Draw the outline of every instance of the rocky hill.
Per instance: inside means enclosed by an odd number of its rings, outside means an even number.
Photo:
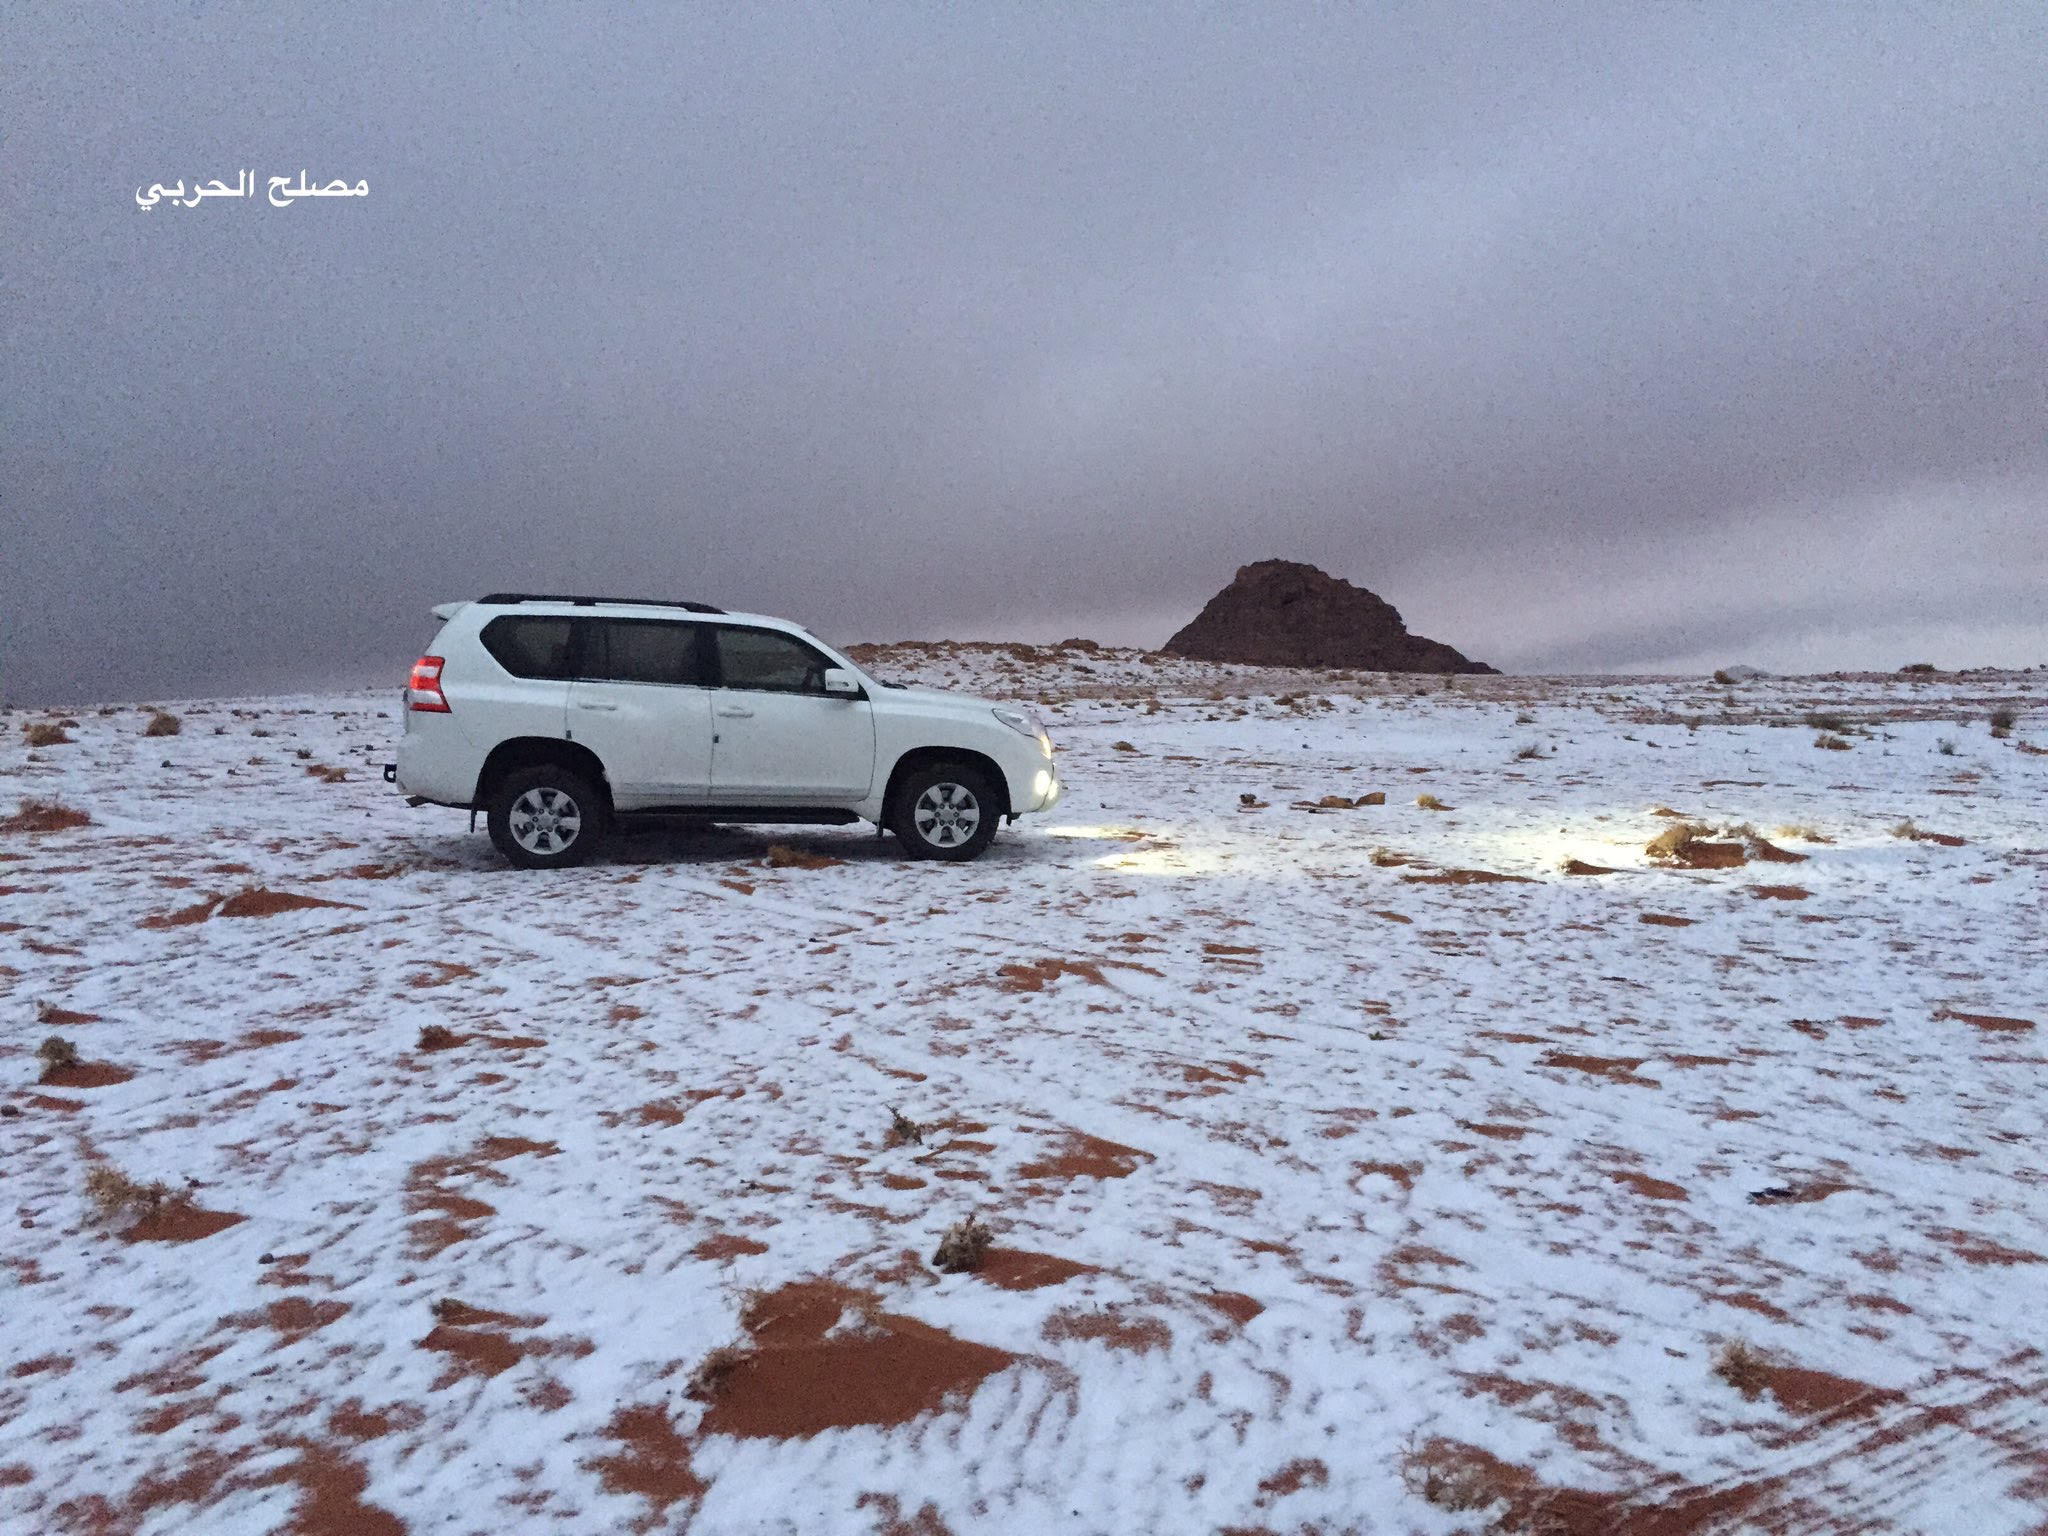
[[[1233,581],[1207,603],[1199,615],[1165,644],[1166,652],[1191,658],[1259,665],[1434,673],[1495,673],[1495,667],[1471,660],[1446,644],[1410,634],[1397,610],[1375,594],[1306,564],[1274,559],[1240,567]]]

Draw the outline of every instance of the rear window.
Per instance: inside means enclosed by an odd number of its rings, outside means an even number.
[[[650,620],[587,620],[586,656],[582,670],[584,677],[608,681],[703,686],[705,676],[699,660],[698,626],[690,623]]]
[[[567,617],[509,616],[493,619],[481,632],[481,643],[507,672],[520,678],[565,679],[571,676],[571,641],[573,620]]]

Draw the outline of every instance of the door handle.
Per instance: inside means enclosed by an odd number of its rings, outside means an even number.
[[[615,712],[619,706],[613,703],[602,703],[583,701],[579,701],[576,707],[586,710]]]
[[[720,705],[715,713],[724,718],[752,718],[754,714],[753,709],[735,705]]]

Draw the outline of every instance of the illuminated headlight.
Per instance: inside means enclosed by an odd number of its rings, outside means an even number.
[[[1055,749],[1043,722],[1035,713],[1009,708],[999,707],[992,710],[995,717],[1005,725],[1021,734],[1035,739],[1043,756],[1050,758]]]
[[[1035,800],[1043,801],[1051,791],[1053,781],[1051,773],[1045,770],[1041,770],[1036,773],[1033,782],[1033,795]]]

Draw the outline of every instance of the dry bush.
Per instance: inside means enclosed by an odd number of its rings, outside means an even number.
[[[1120,752],[1133,753],[1139,751],[1134,744],[1125,740],[1119,740],[1112,743],[1112,750]]]
[[[1899,670],[1901,674],[1912,675],[1927,675],[1936,673],[1938,669],[1934,664],[1927,662],[1917,662],[1904,665]]]
[[[761,862],[766,867],[774,869],[793,868],[808,870],[819,870],[835,866],[845,862],[828,856],[794,848],[787,845],[774,844],[767,849]]]
[[[753,1352],[744,1345],[730,1344],[714,1348],[695,1368],[685,1386],[685,1395],[694,1400],[708,1402],[715,1398],[722,1383],[738,1367],[750,1359]]]
[[[2017,712],[2009,707],[2001,707],[1991,714],[1989,721],[1992,737],[2001,739],[2009,737],[2017,723]]]
[[[926,1127],[904,1116],[893,1106],[889,1106],[891,1117],[888,1144],[892,1146],[911,1144],[922,1145]]]
[[[142,1220],[168,1207],[187,1203],[190,1197],[157,1180],[147,1185],[138,1184],[112,1165],[96,1162],[88,1171],[85,1180],[85,1192],[98,1221],[112,1222],[127,1212]]]
[[[28,747],[32,749],[70,743],[73,739],[66,731],[62,724],[48,721],[30,721],[23,724],[22,729]]]
[[[416,1043],[416,1048],[423,1051],[437,1051],[451,1048],[459,1043],[459,1037],[451,1030],[441,1024],[430,1024],[420,1029]]]
[[[1913,820],[1905,819],[1888,829],[1891,837],[1907,840],[1919,840],[1923,835],[1921,830]]]
[[[295,755],[300,761],[309,760],[313,755],[310,748],[300,747],[295,750]]]
[[[1824,731],[1817,735],[1813,743],[1816,748],[1835,751],[1851,751],[1851,743],[1841,736]]]
[[[1769,1385],[1769,1376],[1766,1359],[1745,1342],[1739,1339],[1725,1342],[1715,1356],[1712,1373],[1739,1392],[1746,1399],[1754,1401]]]
[[[45,1081],[58,1071],[79,1065],[80,1059],[74,1044],[63,1037],[52,1034],[39,1046],[36,1054],[42,1065],[42,1076]]]
[[[1377,846],[1371,852],[1368,859],[1376,867],[1398,867],[1408,862],[1403,856],[1383,846]]]
[[[1725,670],[1716,670],[1713,676],[1713,682],[1726,686],[1733,686],[1737,680]]]
[[[0,832],[44,833],[74,829],[91,824],[91,817],[86,813],[51,800],[24,798],[14,815],[0,821]]]
[[[1417,796],[1416,805],[1423,809],[1433,811],[1448,811],[1452,809],[1433,794],[1425,793]]]
[[[1358,797],[1355,804],[1360,807],[1385,805],[1386,801],[1386,795],[1384,791],[1372,791]]]
[[[1954,740],[1947,738],[1940,738],[1937,742],[1937,749],[1940,754],[1950,756],[1956,755],[1957,745]]]
[[[145,737],[167,737],[179,735],[182,730],[182,720],[176,714],[159,709],[154,712],[143,733]]]
[[[1809,824],[1788,824],[1777,827],[1774,831],[1774,836],[1787,839],[1795,839],[1816,844],[1832,843],[1832,839],[1827,836],[1818,828]]]
[[[970,1272],[979,1268],[994,1234],[971,1214],[946,1230],[932,1259],[935,1268],[948,1273]]]
[[[1515,754],[1515,760],[1520,761],[1537,760],[1547,758],[1550,754],[1546,753],[1539,743],[1529,743],[1519,748]]]
[[[1499,1506],[1515,1507],[1526,1492],[1526,1475],[1519,1483],[1505,1474],[1510,1470],[1488,1455],[1440,1438],[1405,1453],[1401,1478],[1409,1491],[1433,1507],[1450,1512],[1471,1513]],[[1493,1529],[1502,1530],[1506,1524],[1505,1516]]]
[[[1812,712],[1805,717],[1804,722],[1807,726],[1823,733],[1846,733],[1852,729],[1850,722],[1844,717],[1838,714],[1823,712]]]
[[[1682,820],[1669,826],[1648,842],[1645,850],[1650,859],[1673,860],[1681,858],[1690,845],[1709,836],[1711,829],[1702,824]]]

